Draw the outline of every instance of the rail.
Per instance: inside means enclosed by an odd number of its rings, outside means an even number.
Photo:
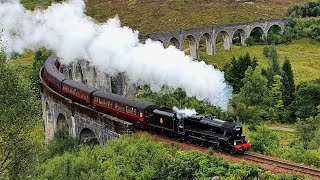
[[[318,169],[302,165],[286,161],[277,159],[272,157],[267,156],[255,153],[249,152],[244,155],[243,158],[249,161],[257,162],[259,164],[266,164],[289,170],[295,172],[305,175],[309,175],[315,178],[320,179],[320,169]]]

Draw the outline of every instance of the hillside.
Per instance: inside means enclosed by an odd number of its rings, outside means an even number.
[[[309,1],[307,0],[225,0],[213,1],[207,0],[87,0],[86,2],[87,14],[101,22],[105,22],[108,18],[113,17],[118,14],[123,24],[128,26],[143,33],[147,33],[199,27],[205,27],[210,25],[234,23],[255,21],[262,19],[274,19],[284,17],[288,7],[297,4],[302,4]],[[22,0],[22,3],[28,8],[46,6],[52,2],[52,0]]]

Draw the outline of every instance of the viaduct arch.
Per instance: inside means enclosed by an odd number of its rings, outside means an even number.
[[[190,54],[193,58],[198,59],[199,57],[199,47],[200,39],[205,35],[206,43],[206,53],[209,55],[215,55],[217,52],[217,37],[221,32],[223,36],[223,45],[225,50],[230,50],[232,47],[232,39],[237,31],[240,33],[241,41],[241,45],[245,45],[245,41],[250,35],[255,28],[261,28],[263,37],[267,37],[269,29],[274,26],[280,27],[279,34],[283,34],[285,27],[290,21],[287,19],[275,19],[277,20],[272,20],[252,22],[246,23],[236,24],[220,25],[203,28],[195,29],[188,29],[168,32],[156,33],[144,35],[140,35],[140,41],[143,42],[149,38],[155,41],[159,41],[163,43],[164,47],[166,48],[170,45],[174,45],[178,49],[182,50],[183,43],[187,40],[189,40],[189,44]]]

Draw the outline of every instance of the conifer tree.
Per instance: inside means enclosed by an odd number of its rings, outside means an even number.
[[[230,102],[229,111],[230,118],[244,122],[251,123],[256,123],[261,120],[268,114],[266,110],[269,104],[268,100],[268,92],[267,79],[261,75],[261,69],[255,69],[254,71],[252,67],[248,67],[247,71],[245,73],[245,77],[242,81],[244,85],[240,90],[240,94],[235,94]]]
[[[273,79],[274,79],[274,82],[269,92],[270,101],[269,99],[270,105],[273,109],[272,118],[275,120],[283,120],[284,113],[285,111],[282,98],[282,87],[281,76],[279,75],[275,75]]]
[[[278,54],[276,49],[274,45],[272,45],[265,48],[264,51],[265,56],[270,58],[269,61],[269,66],[265,69],[263,69],[262,74],[266,77],[268,81],[268,85],[271,86],[274,82],[274,81],[273,77],[276,75],[281,75],[281,70],[278,58]]]
[[[229,63],[224,66],[225,75],[226,81],[230,83],[230,85],[232,85],[234,94],[235,93],[239,93],[241,87],[242,88],[243,86],[243,82],[241,81],[245,76],[245,72],[248,68],[250,65],[253,69],[254,70],[255,69],[257,65],[257,61],[256,58],[253,58],[253,60],[247,52],[245,56],[240,56],[238,60],[237,61],[235,57],[232,58],[230,65]]]
[[[249,67],[245,73],[245,77],[242,81],[244,85],[241,89],[239,94],[243,102],[248,105],[255,106],[263,106],[267,105],[266,100],[267,95],[268,93],[267,82],[265,78],[259,74],[261,70],[256,70],[254,71],[252,67]]]
[[[282,96],[284,107],[288,108],[294,100],[294,94],[295,90],[294,81],[293,70],[292,72],[291,64],[288,58],[286,57],[284,62],[282,66],[282,83],[283,85]]]

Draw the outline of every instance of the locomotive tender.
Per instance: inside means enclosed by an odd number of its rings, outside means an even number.
[[[242,128],[240,124],[229,122],[214,118],[210,115],[201,115],[183,116],[181,117],[171,109],[150,104],[121,96],[116,94],[105,92],[82,83],[70,80],[58,70],[60,64],[56,56],[52,55],[46,61],[42,75],[43,79],[47,85],[56,91],[71,99],[84,105],[90,106],[96,109],[131,122],[136,126],[154,132],[160,132],[167,135],[201,145],[202,146],[209,146],[217,148],[220,151],[228,151],[232,154],[245,152],[250,149],[251,144],[245,140],[245,137],[242,133]]]

